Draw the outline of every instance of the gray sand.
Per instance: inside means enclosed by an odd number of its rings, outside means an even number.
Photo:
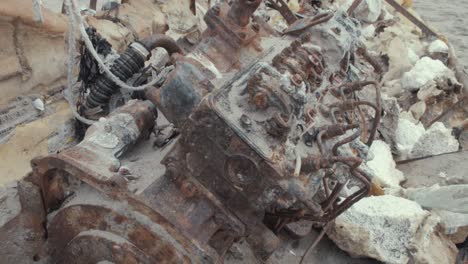
[[[467,12],[468,8],[468,0],[451,0],[447,1],[427,0],[414,0],[414,9],[422,16],[425,21],[439,32],[446,36],[455,48],[459,57],[459,61],[467,68],[468,62],[468,54],[466,51],[468,47],[468,16]]]

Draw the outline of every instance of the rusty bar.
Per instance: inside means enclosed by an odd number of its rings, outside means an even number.
[[[361,4],[362,0],[355,0],[352,4],[347,11],[347,14],[351,16],[352,14],[359,5]]]
[[[267,0],[268,4],[272,6],[273,9],[277,10],[281,14],[288,24],[289,26],[297,20],[297,18],[294,14],[289,8],[287,4],[282,0]]]

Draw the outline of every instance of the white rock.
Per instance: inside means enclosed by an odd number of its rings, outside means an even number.
[[[442,62],[438,60],[434,60],[428,57],[422,57],[410,71],[404,74],[401,80],[403,88],[410,91],[414,91],[418,90],[425,85],[434,80],[438,78],[442,78],[448,75],[453,74]]]
[[[378,182],[380,184],[384,187],[395,187],[399,186],[401,182],[405,180],[405,178],[402,172],[396,169],[396,164],[393,158],[389,145],[379,139],[373,142],[369,152],[375,157],[370,161],[367,162],[367,166],[373,171],[374,176]]]
[[[355,11],[355,17],[358,19],[367,23],[372,23],[376,22],[382,12],[382,9],[383,5],[382,0],[364,0],[358,7]]]
[[[415,144],[410,153],[411,158],[423,157],[448,153],[454,152],[459,150],[459,143],[452,134],[451,129],[446,128],[444,124],[439,121],[431,126],[424,134],[424,135],[419,138],[417,143]]]
[[[416,124],[408,119],[400,117],[396,131],[395,140],[396,145],[397,149],[404,158],[410,153],[414,146],[424,134],[425,132],[424,126],[421,124]]]
[[[415,65],[420,58],[418,54],[412,49],[408,48],[408,55],[407,53],[410,63],[413,65]]]
[[[342,249],[355,256],[364,256],[373,258],[386,263],[404,264],[411,263],[428,263],[432,264],[447,263],[454,263],[456,258],[457,250],[454,244],[441,234],[436,233],[435,228],[438,223],[438,217],[431,216],[429,212],[424,210],[416,203],[402,198],[387,195],[364,198],[338,217],[328,232],[328,236]]]
[[[32,102],[32,103],[34,107],[38,110],[42,112],[43,110],[44,112],[45,108],[43,101],[39,98],[38,98],[36,99]]]
[[[438,39],[434,41],[429,45],[428,50],[430,54],[438,53],[442,53],[446,54],[449,52],[449,48],[447,44],[441,40],[439,39]]]
[[[369,25],[363,28],[361,32],[363,37],[367,39],[370,39],[375,37],[375,31],[376,29],[374,25],[372,24]]]

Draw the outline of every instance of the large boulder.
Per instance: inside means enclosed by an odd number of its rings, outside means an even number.
[[[364,198],[337,218],[328,232],[329,237],[342,249],[355,256],[370,257],[386,263],[402,264],[413,263],[427,263],[431,264],[454,263],[458,252],[456,246],[446,237],[438,231],[438,224],[439,218],[434,216],[429,212],[422,209],[420,205],[412,201],[397,197],[388,195]]]

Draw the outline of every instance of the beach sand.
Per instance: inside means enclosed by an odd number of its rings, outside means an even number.
[[[459,62],[465,66],[465,69],[468,69],[468,55],[467,51],[468,47],[468,0],[451,0],[447,1],[427,0],[413,0],[414,4],[414,8],[430,26],[443,35],[447,37],[454,47],[459,58]]]

